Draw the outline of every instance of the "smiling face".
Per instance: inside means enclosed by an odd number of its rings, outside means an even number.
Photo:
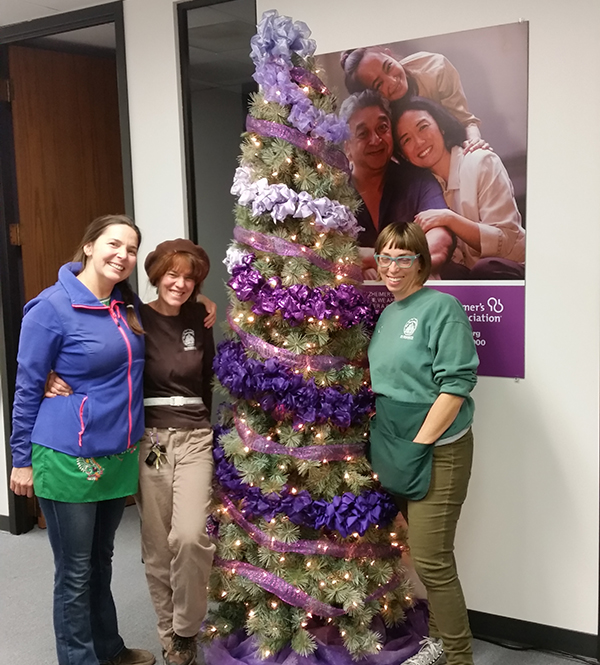
[[[421,261],[417,258],[410,268],[401,268],[396,263],[392,263],[388,268],[377,268],[384,284],[394,297],[395,301],[402,300],[422,288]],[[414,256],[416,252],[406,249],[401,249],[393,248],[392,244],[388,244],[381,250],[380,254],[392,257],[405,256]]]
[[[375,90],[387,99],[391,101],[400,99],[405,96],[408,90],[408,82],[405,70],[399,62],[386,52],[367,51],[360,62],[356,70],[355,77],[366,87]]]
[[[99,237],[93,242],[86,244],[83,248],[86,259],[84,268],[80,274],[84,274],[103,287],[108,287],[110,291],[114,285],[128,278],[131,274],[136,264],[138,248],[138,236],[134,229],[125,224],[116,223],[107,226]]]
[[[184,260],[176,260],[171,267],[160,279],[157,285],[158,295],[157,307],[160,312],[164,314],[176,316],[179,312],[181,307],[191,296],[194,290],[196,283],[191,275],[189,267]]]
[[[426,110],[408,110],[401,115],[396,124],[396,135],[400,149],[407,160],[416,166],[429,169],[440,176],[444,165],[450,154],[445,145],[443,135],[434,119]]]
[[[393,142],[390,119],[380,106],[369,106],[355,111],[349,119],[350,138],[345,145],[346,154],[355,171],[381,172],[385,170],[391,158],[393,149]]]

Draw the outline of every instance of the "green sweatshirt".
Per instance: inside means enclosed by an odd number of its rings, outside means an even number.
[[[470,394],[477,381],[476,373],[478,358],[469,321],[460,303],[452,296],[425,287],[403,300],[394,302],[386,307],[379,318],[368,352],[373,390],[382,406],[393,399],[395,428],[399,436],[412,441],[419,430],[431,406],[441,392],[465,397],[457,417],[436,443],[448,443],[470,426],[473,420],[474,404]]]

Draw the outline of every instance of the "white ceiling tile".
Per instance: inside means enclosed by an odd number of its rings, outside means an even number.
[[[34,2],[29,0],[0,0],[0,25],[9,25],[21,22],[27,21],[62,13],[109,2],[112,0],[38,0]]]

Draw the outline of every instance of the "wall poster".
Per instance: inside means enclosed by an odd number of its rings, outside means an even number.
[[[379,230],[396,221],[416,221],[425,230],[432,255],[433,273],[427,285],[455,296],[462,304],[470,320],[480,359],[480,376],[524,377],[524,345],[528,50],[528,23],[518,23],[352,49],[316,56],[322,81],[338,96],[340,114],[349,120],[350,137],[343,147],[351,165],[353,182],[364,203],[356,218],[364,229],[359,238],[366,288],[380,309],[392,299],[376,278],[373,246]]]

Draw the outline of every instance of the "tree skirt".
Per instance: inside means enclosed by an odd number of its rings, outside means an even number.
[[[310,656],[301,656],[288,647],[267,660],[261,658],[254,638],[241,631],[225,639],[215,640],[203,648],[206,665],[399,665],[419,651],[419,643],[428,633],[428,614],[426,601],[419,600],[413,608],[407,611],[405,622],[390,629],[386,628],[382,620],[377,617],[371,628],[384,636],[384,647],[379,653],[367,656],[358,661],[354,661],[343,645],[342,639],[335,628],[325,627],[316,628],[311,631],[317,642],[317,648]]]

